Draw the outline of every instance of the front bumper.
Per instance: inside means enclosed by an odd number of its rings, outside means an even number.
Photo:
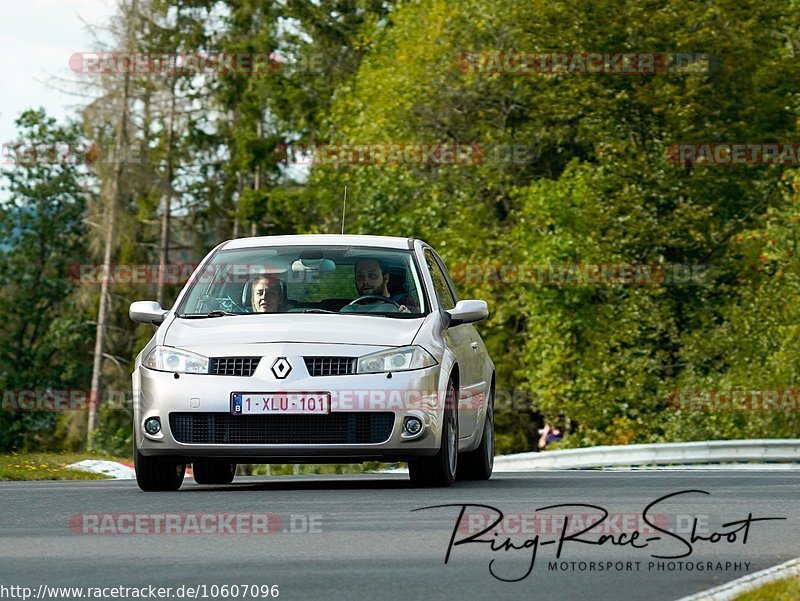
[[[361,374],[313,377],[309,375],[298,349],[282,348],[277,351],[295,367],[289,377],[279,380],[270,370],[276,352],[261,351],[262,359],[253,375],[248,377],[189,374],[176,374],[138,367],[133,375],[134,395],[134,435],[138,450],[144,455],[176,459],[218,458],[240,463],[312,463],[376,461],[402,461],[415,457],[435,454],[439,450],[444,408],[444,391],[440,381],[440,366],[407,372],[395,372],[389,377],[385,374]],[[251,441],[257,420],[259,432],[273,432],[277,421],[268,416],[231,416],[231,394],[235,392],[279,392],[329,392],[331,396],[330,416],[315,416],[313,422],[329,433],[329,424],[370,424],[370,414],[382,414],[374,420],[388,436],[378,442],[323,442],[331,439],[331,435],[315,440],[313,428],[301,417],[294,416],[280,432],[280,443],[240,442],[244,431]],[[200,442],[187,442],[186,427],[172,427],[189,423],[202,426],[206,419],[216,432],[238,432],[240,436],[213,436]],[[403,422],[410,416],[419,418],[423,425],[421,433],[413,437],[403,433]],[[152,417],[159,417],[163,429],[156,435],[146,434],[143,422]],[[292,440],[293,423],[298,426],[298,443]],[[340,347],[326,350],[329,355],[341,355]],[[313,354],[324,355],[324,350],[316,347]],[[238,420],[250,420],[253,427],[243,426],[246,422]]]

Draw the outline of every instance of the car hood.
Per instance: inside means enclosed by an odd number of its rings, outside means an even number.
[[[166,331],[163,344],[183,348],[213,344],[252,344],[282,342],[307,343],[331,343],[388,346],[410,345],[422,325],[424,318],[414,319],[390,318],[362,315],[273,314],[267,315],[261,314],[197,319],[175,318]]]

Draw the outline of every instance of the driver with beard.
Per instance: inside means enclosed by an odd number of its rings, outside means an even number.
[[[357,261],[354,268],[355,276],[355,286],[360,296],[373,295],[386,297],[399,304],[399,311],[405,313],[418,312],[419,308],[414,300],[406,294],[390,295],[388,289],[390,274],[385,273],[379,259],[364,258]],[[375,302],[380,302],[377,298]]]

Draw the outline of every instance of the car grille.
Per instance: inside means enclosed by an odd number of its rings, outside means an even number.
[[[190,413],[169,413],[170,427],[175,440],[182,443],[209,444],[365,444],[386,442],[391,434],[394,423],[394,414],[390,412],[342,412],[325,415],[253,415],[237,416],[227,413],[194,412]]]
[[[262,357],[216,357],[209,360],[209,373],[213,375],[234,376],[252,376],[256,369]]]
[[[310,376],[318,376],[347,375],[354,374],[356,369],[356,358],[350,357],[333,357],[327,356],[323,357],[303,357]]]

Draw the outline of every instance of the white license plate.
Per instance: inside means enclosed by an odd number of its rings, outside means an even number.
[[[330,410],[330,393],[301,392],[297,393],[268,392],[260,393],[231,393],[231,414],[236,415],[244,415],[293,414],[328,414]]]

